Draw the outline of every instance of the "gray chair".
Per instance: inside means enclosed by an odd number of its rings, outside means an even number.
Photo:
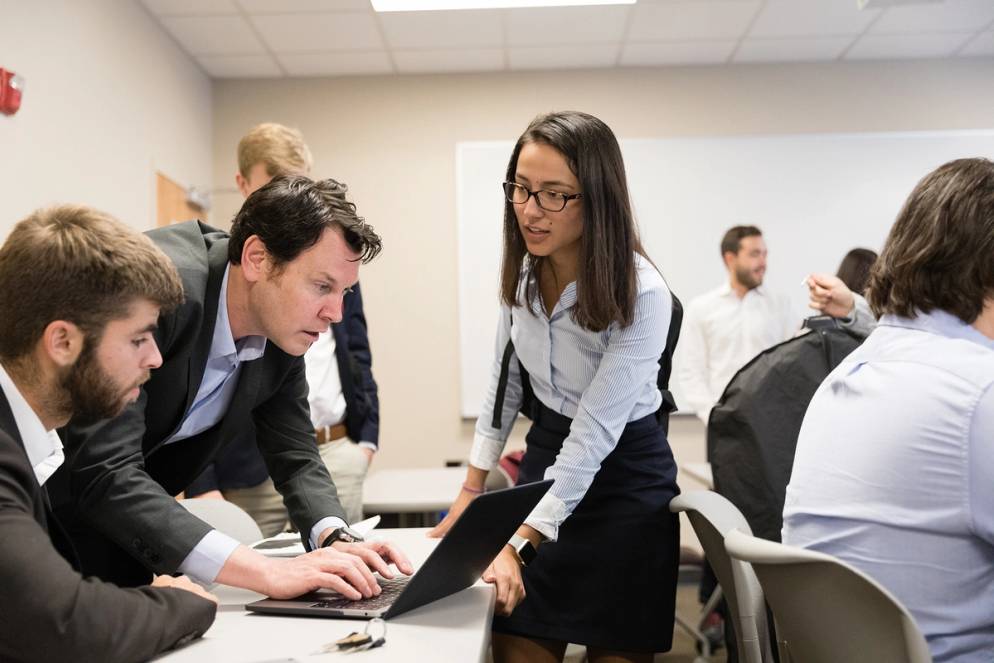
[[[730,501],[713,491],[695,491],[679,495],[670,502],[670,511],[676,513],[685,512],[693,527],[724,593],[731,616],[740,658],[745,663],[768,663],[774,660],[769,637],[763,593],[759,583],[748,564],[730,559],[725,548],[725,537],[736,529],[752,534],[746,519]]]
[[[925,640],[910,614],[892,594],[866,575],[832,556],[768,541],[740,532],[730,532],[725,539],[726,548],[732,559],[751,564],[772,610],[776,624],[782,661],[805,663],[930,663],[932,659]]]
[[[184,499],[180,502],[188,511],[219,531],[246,545],[257,542],[264,537],[258,525],[249,514],[233,503],[225,500],[200,498],[202,499]]]

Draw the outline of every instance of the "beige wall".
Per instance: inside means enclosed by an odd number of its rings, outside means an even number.
[[[210,80],[136,3],[117,0],[42,0],[35,2],[3,2],[0,17],[0,65],[24,76],[27,82],[22,106],[17,116],[0,116],[0,239],[5,237],[15,222],[40,206],[61,202],[87,203],[110,212],[140,230],[154,227],[154,172],[160,170],[184,186],[212,184],[212,92]]]
[[[230,184],[235,172],[235,147],[240,134],[259,121],[277,121],[301,128],[315,155],[315,175],[347,181],[361,213],[384,235],[385,253],[362,270],[362,282],[382,405],[382,449],[378,466],[432,466],[468,455],[473,425],[459,418],[455,145],[459,140],[513,140],[537,112],[572,107],[599,115],[623,138],[731,134],[991,128],[994,124],[994,62],[977,61],[714,67],[551,73],[394,77],[256,81],[220,81],[215,84],[214,180]],[[680,418],[671,435],[679,461],[703,458],[703,426],[694,418]],[[230,219],[241,202],[236,194],[217,196],[215,222]],[[498,219],[480,219],[480,223],[499,223]]]

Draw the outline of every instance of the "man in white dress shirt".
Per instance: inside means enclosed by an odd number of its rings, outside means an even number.
[[[728,281],[691,301],[687,309],[679,346],[679,380],[684,392],[684,406],[692,409],[706,425],[711,410],[736,372],[758,353],[790,337],[798,326],[786,297],[769,292],[762,284],[767,264],[767,249],[760,229],[754,226],[735,226],[727,231],[721,243],[721,253],[728,275]]]

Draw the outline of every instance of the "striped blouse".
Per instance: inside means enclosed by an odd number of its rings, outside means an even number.
[[[576,302],[576,282],[567,285],[550,316],[545,316],[539,295],[530,303],[535,315],[521,307],[501,307],[491,383],[478,423],[469,462],[474,466],[489,471],[497,464],[521,403],[522,393],[517,360],[511,359],[500,430],[490,426],[504,349],[510,334],[517,358],[528,372],[535,395],[548,408],[574,420],[554,464],[546,470],[545,477],[556,481],[525,522],[551,540],[556,540],[559,528],[584,496],[602,462],[615,447],[627,423],[657,412],[662,398],[657,386],[658,362],[665,345],[671,314],[671,295],[663,278],[649,261],[636,254],[638,288],[633,324],[624,328],[615,322],[602,332],[587,331],[572,320],[571,311]]]

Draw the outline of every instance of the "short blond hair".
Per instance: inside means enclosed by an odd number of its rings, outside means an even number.
[[[237,151],[240,174],[247,179],[252,168],[256,163],[263,163],[269,176],[274,177],[291,174],[308,174],[312,168],[313,159],[300,131],[277,123],[263,123],[252,128],[239,142]]]
[[[126,226],[109,215],[89,207],[77,205],[63,205],[36,211],[16,225],[0,249],[0,358],[15,362],[30,353],[48,325],[57,319],[75,323],[90,337],[99,339],[108,321],[126,317],[135,300],[144,299],[158,305],[163,312],[173,309],[183,301],[183,286],[174,264],[149,238]]]

